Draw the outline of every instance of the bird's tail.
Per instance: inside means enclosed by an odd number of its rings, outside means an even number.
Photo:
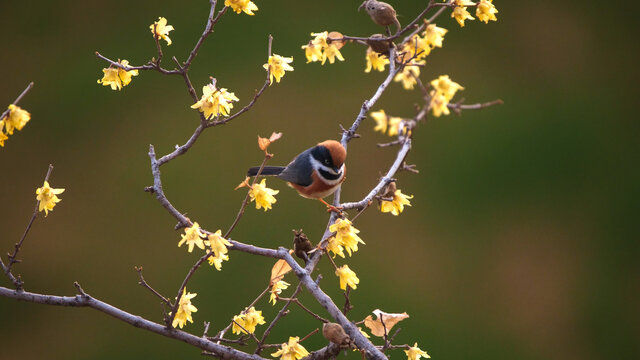
[[[260,175],[279,175],[285,168],[286,167],[278,166],[265,166],[262,171]],[[259,171],[260,167],[251,167],[247,172],[247,176],[251,177],[257,175],[258,171]]]

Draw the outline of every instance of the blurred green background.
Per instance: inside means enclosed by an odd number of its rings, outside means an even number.
[[[450,30],[442,48],[431,53],[421,76],[424,82],[446,73],[466,88],[461,94],[469,104],[503,98],[504,106],[431,119],[417,129],[409,162],[417,165],[420,175],[399,174],[399,188],[416,197],[399,218],[370,209],[357,222],[366,245],[348,262],[362,280],[353,297],[352,319],[362,319],[374,309],[409,313],[396,340],[403,343],[417,343],[435,359],[637,359],[640,355],[640,313],[638,119],[636,112],[639,56],[634,5],[626,3],[559,1],[516,2],[496,0],[499,21],[486,25],[474,20],[461,29],[447,14],[436,23]],[[9,104],[31,80],[36,86],[19,105],[32,112],[32,121],[0,150],[0,247],[4,255],[20,237],[33,208],[35,188],[41,185],[49,162],[55,165],[50,184],[66,188],[62,201],[47,218],[38,217],[15,266],[30,291],[72,295],[77,280],[89,294],[160,323],[162,314],[158,301],[138,284],[134,266],[143,266],[146,279],[159,291],[172,298],[196,256],[176,247],[181,233],[173,230],[176,221],[142,188],[152,184],[147,150],[152,142],[160,155],[185,142],[199,122],[181,78],[143,72],[119,93],[95,83],[106,64],[95,58],[94,51],[140,65],[156,54],[148,26],[162,15],[177,29],[170,34],[174,44],[164,48],[167,67],[173,54],[183,61],[204,27],[209,7],[207,1],[1,1],[2,42],[0,103]],[[259,1],[256,17],[226,13],[195,59],[190,76],[198,92],[211,75],[241,99],[235,109],[245,105],[264,80],[267,34],[274,34],[273,52],[294,58],[295,71],[268,89],[251,111],[228,125],[207,130],[189,153],[162,167],[165,192],[175,206],[209,230],[229,227],[245,194],[234,190],[248,168],[262,161],[255,137],[282,130],[284,137],[270,149],[276,156],[271,163],[286,164],[294,155],[318,141],[339,136],[339,124],[348,125],[385,75],[378,73],[364,74],[364,48],[354,43],[342,49],[346,61],[332,65],[306,64],[301,47],[313,32],[334,29],[353,36],[381,32],[363,13],[355,12],[360,1]],[[142,331],[90,309],[55,308],[0,298],[0,359],[59,359],[200,358],[199,351],[187,345]],[[222,327],[266,286],[272,261],[232,251],[221,272],[203,267],[189,286],[199,310],[186,330],[201,335],[204,320],[212,321],[212,332]],[[232,238],[268,247],[291,246],[291,229],[302,228],[315,241],[324,232],[327,216],[322,205],[301,198],[282,183],[269,182],[281,191],[273,210],[265,213],[250,206]],[[349,177],[343,188],[344,200],[360,199],[392,161],[394,150],[374,146],[389,139],[373,131],[373,120],[367,119],[349,148]],[[374,108],[399,116],[411,116],[421,94],[394,83]],[[284,342],[289,335],[303,336],[319,325],[296,308],[269,337],[270,342]],[[427,1],[394,1],[401,22],[407,24]],[[342,304],[337,281],[325,259],[320,265],[324,288]],[[257,305],[269,322],[278,310],[264,300]],[[326,344],[317,334],[304,343],[310,351]],[[322,316],[328,316],[304,293],[302,300]],[[399,350],[390,356],[405,358]]]

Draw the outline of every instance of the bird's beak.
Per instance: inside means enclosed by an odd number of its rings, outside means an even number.
[[[332,170],[333,170],[335,174],[340,174],[341,167],[333,167]]]
[[[358,11],[359,11],[364,7],[368,0],[364,0],[366,1],[362,1],[364,2],[359,6]]]

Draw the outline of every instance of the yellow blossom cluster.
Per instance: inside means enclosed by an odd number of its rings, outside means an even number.
[[[103,69],[103,78],[96,81],[104,86],[110,86],[112,90],[120,90],[131,82],[133,76],[137,76],[139,74],[138,70],[130,70],[128,71],[122,68],[115,66],[111,66],[111,67]],[[128,67],[130,63],[126,60],[122,60],[117,62],[124,67]]]
[[[302,47],[305,51],[305,55],[307,59],[307,63],[312,62],[320,61],[323,66],[328,58],[330,64],[334,63],[336,58],[341,61],[344,61],[344,58],[340,52],[343,42],[336,41],[329,43],[328,39],[329,35],[328,31],[317,33],[311,33],[315,38],[309,41],[308,45],[303,45]],[[342,34],[336,33],[340,36]]]
[[[0,146],[4,148],[4,141],[8,139],[8,135],[13,135],[15,129],[16,130],[21,131],[26,124],[30,121],[31,116],[29,112],[13,104],[9,104],[6,115],[0,119]]]
[[[183,293],[180,298],[176,314],[174,317],[172,324],[172,327],[178,327],[183,328],[184,325],[186,325],[187,321],[194,323],[191,315],[193,312],[197,312],[197,308],[191,304],[191,299],[198,295],[195,293],[187,293],[186,288],[183,288]]]
[[[369,47],[366,53],[366,67],[365,72],[368,73],[373,69],[381,72],[384,71],[386,65],[389,64],[389,59],[384,55],[380,54],[373,50]]]
[[[402,44],[401,49],[401,61],[405,62],[412,58],[419,59],[417,60],[423,59],[431,53],[432,49],[440,46],[441,49],[444,37],[448,30],[437,26],[434,24],[429,24],[421,34],[414,34],[412,37]]]
[[[51,188],[48,182],[45,180],[43,186],[37,189],[36,190],[36,199],[39,203],[38,210],[41,211],[45,210],[45,218],[48,214],[48,211],[52,211],[56,204],[61,201],[57,196],[66,190],[62,189]]]
[[[168,35],[170,31],[174,31],[174,27],[171,25],[167,25],[167,19],[163,17],[159,17],[159,20],[155,22],[149,26],[151,31],[155,38],[164,40],[168,43],[166,44],[171,46],[172,42]]]
[[[281,78],[285,75],[285,71],[292,71],[295,69],[289,64],[293,61],[293,57],[283,57],[276,54],[272,54],[268,59],[268,63],[263,65],[264,69],[269,71],[270,79],[270,85],[273,83],[274,76],[277,83],[279,83]]]
[[[262,311],[257,311],[253,306],[238,315],[234,316],[233,321],[232,332],[235,334],[247,334],[247,330],[250,333],[254,333],[257,325],[261,325],[266,323],[262,315]]]
[[[465,20],[475,20],[474,19],[466,8],[470,6],[476,6],[476,15],[480,21],[487,23],[490,20],[497,21],[497,17],[494,15],[499,12],[492,3],[493,0],[481,0],[477,3],[463,0],[455,0],[455,7],[451,15],[459,24],[463,28],[465,24]]]
[[[256,15],[252,12],[258,10],[258,8],[252,1],[248,0],[225,0],[225,6],[231,7],[232,10],[238,14],[243,12],[249,15]]]
[[[192,109],[197,109],[204,114],[205,118],[209,119],[215,116],[216,117],[221,115],[229,117],[230,111],[233,107],[233,102],[240,101],[233,92],[228,92],[226,88],[217,89],[214,84],[208,84],[203,87],[203,94],[200,100],[191,106]]]
[[[365,244],[361,238],[357,234],[360,232],[357,228],[353,227],[351,222],[347,219],[337,219],[329,228],[330,231],[336,233],[336,235],[330,238],[327,249],[334,253],[334,257],[338,255],[343,258],[345,257],[342,249],[346,249],[349,256],[352,256],[352,252],[356,252],[358,249],[358,243]]]
[[[286,289],[291,285],[283,280],[279,280],[272,285],[270,292],[271,293],[269,302],[270,301],[275,306],[278,297],[282,292],[282,290]]]
[[[271,356],[276,357],[280,357],[281,360],[298,360],[303,358],[309,355],[309,353],[303,346],[299,344],[299,337],[290,337],[288,343],[283,343],[280,349],[276,352],[271,354]]]
[[[384,134],[388,131],[388,136],[394,136],[398,135],[402,120],[402,118],[398,117],[388,116],[383,109],[370,113],[371,116],[376,123],[376,126],[374,127],[374,131],[379,131]]]
[[[414,343],[414,346],[409,348],[408,350],[404,350],[404,351],[408,358],[408,360],[419,360],[421,356],[427,359],[431,357],[424,351],[419,348],[417,343]]]
[[[254,183],[249,192],[250,200],[256,202],[256,209],[264,208],[265,211],[271,209],[273,203],[277,202],[277,199],[273,196],[279,193],[279,190],[274,190],[270,188],[266,187],[266,179],[262,179],[261,183]]]
[[[227,246],[228,247],[234,246],[230,242],[221,235],[221,230],[217,230],[215,233],[208,235],[208,240],[204,241],[204,245],[208,246],[211,250],[207,249],[208,253],[213,252],[213,254],[206,259],[209,261],[209,265],[215,266],[215,268],[220,272],[222,265],[222,261],[228,261],[229,259]]]
[[[402,193],[400,189],[397,189],[393,194],[391,201],[385,200],[381,201],[381,212],[386,213],[390,212],[392,214],[396,216],[400,214],[404,209],[404,205],[411,206],[409,199],[413,198],[413,195],[407,195]]]
[[[448,107],[449,102],[451,101],[457,91],[465,89],[461,85],[451,80],[448,75],[441,75],[439,78],[434,80],[430,83],[433,89],[430,93],[431,98],[430,107],[433,112],[434,116],[438,117],[443,114],[447,115],[450,114]]]

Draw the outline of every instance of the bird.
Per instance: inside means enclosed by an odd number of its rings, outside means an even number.
[[[340,213],[339,209],[325,202],[323,198],[334,193],[345,179],[346,169],[345,163],[346,155],[346,150],[339,141],[332,140],[325,140],[297,155],[287,166],[264,166],[260,175],[274,176],[285,181],[299,193],[302,197],[319,200],[327,206],[328,210]],[[258,175],[259,167],[252,167],[246,172],[249,177]]]
[[[397,18],[395,9],[391,5],[387,3],[375,0],[367,0],[362,3],[358,9],[359,11],[363,6],[375,24],[387,27],[392,24],[395,24],[396,28],[396,32],[401,30],[401,26]]]

